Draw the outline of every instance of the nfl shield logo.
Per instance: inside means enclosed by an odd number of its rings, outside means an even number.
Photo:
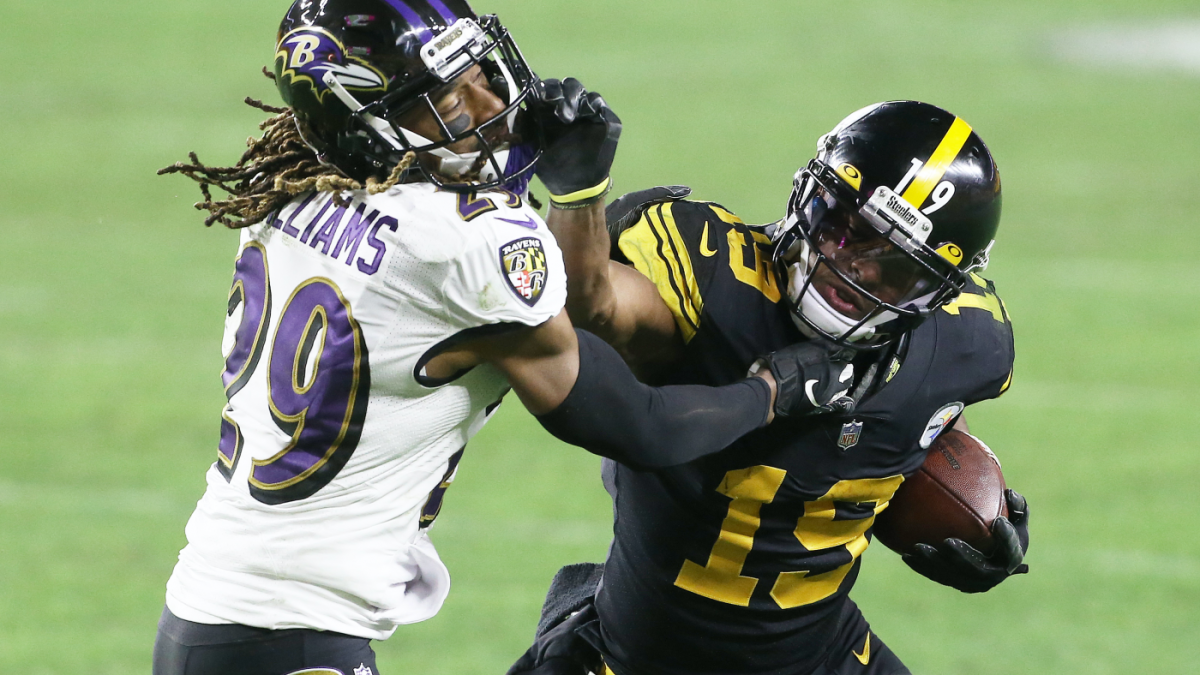
[[[535,305],[541,297],[547,281],[546,253],[540,239],[533,237],[527,237],[505,244],[500,251],[501,264],[510,287],[525,304],[531,307]]]
[[[842,426],[840,438],[837,445],[844,451],[857,444],[859,441],[863,427],[863,423],[859,421],[853,421]]]

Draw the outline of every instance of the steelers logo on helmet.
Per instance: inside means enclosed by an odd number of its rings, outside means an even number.
[[[848,116],[819,140],[817,156],[797,172],[786,218],[773,232],[775,266],[786,276],[787,296],[794,321],[803,332],[857,348],[876,349],[887,345],[955,297],[966,285],[969,272],[984,267],[1000,216],[1000,179],[990,152],[967,122],[938,107],[914,101],[894,101],[872,105]]]

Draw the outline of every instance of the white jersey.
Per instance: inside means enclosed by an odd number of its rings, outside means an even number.
[[[499,372],[485,364],[442,383],[423,376],[428,358],[455,341],[547,321],[563,309],[566,293],[562,255],[542,219],[516,196],[499,190],[466,197],[413,183],[376,196],[354,191],[350,204],[340,207],[329,193],[309,194],[262,223],[243,230],[226,324],[224,382],[229,402],[223,413],[219,458],[207,474],[208,488],[187,525],[187,543],[167,587],[167,606],[179,618],[206,624],[233,623],[272,629],[311,628],[376,639],[387,638],[399,626],[436,615],[449,591],[449,576],[426,534],[467,442],[489,418],[509,386]]]

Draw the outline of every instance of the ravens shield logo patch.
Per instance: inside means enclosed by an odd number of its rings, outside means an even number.
[[[500,248],[500,261],[509,285],[525,304],[532,307],[539,301],[544,291],[547,279],[546,254],[540,239],[533,237],[526,237],[506,244]]]

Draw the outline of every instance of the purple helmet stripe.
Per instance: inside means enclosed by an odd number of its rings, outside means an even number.
[[[447,26],[452,24],[459,19],[445,4],[442,0],[428,0],[429,4],[439,13],[446,22]]]
[[[399,12],[408,23],[418,30],[422,42],[428,42],[432,37],[432,33],[425,22],[417,12],[404,2],[397,0],[385,0],[385,2]]]

